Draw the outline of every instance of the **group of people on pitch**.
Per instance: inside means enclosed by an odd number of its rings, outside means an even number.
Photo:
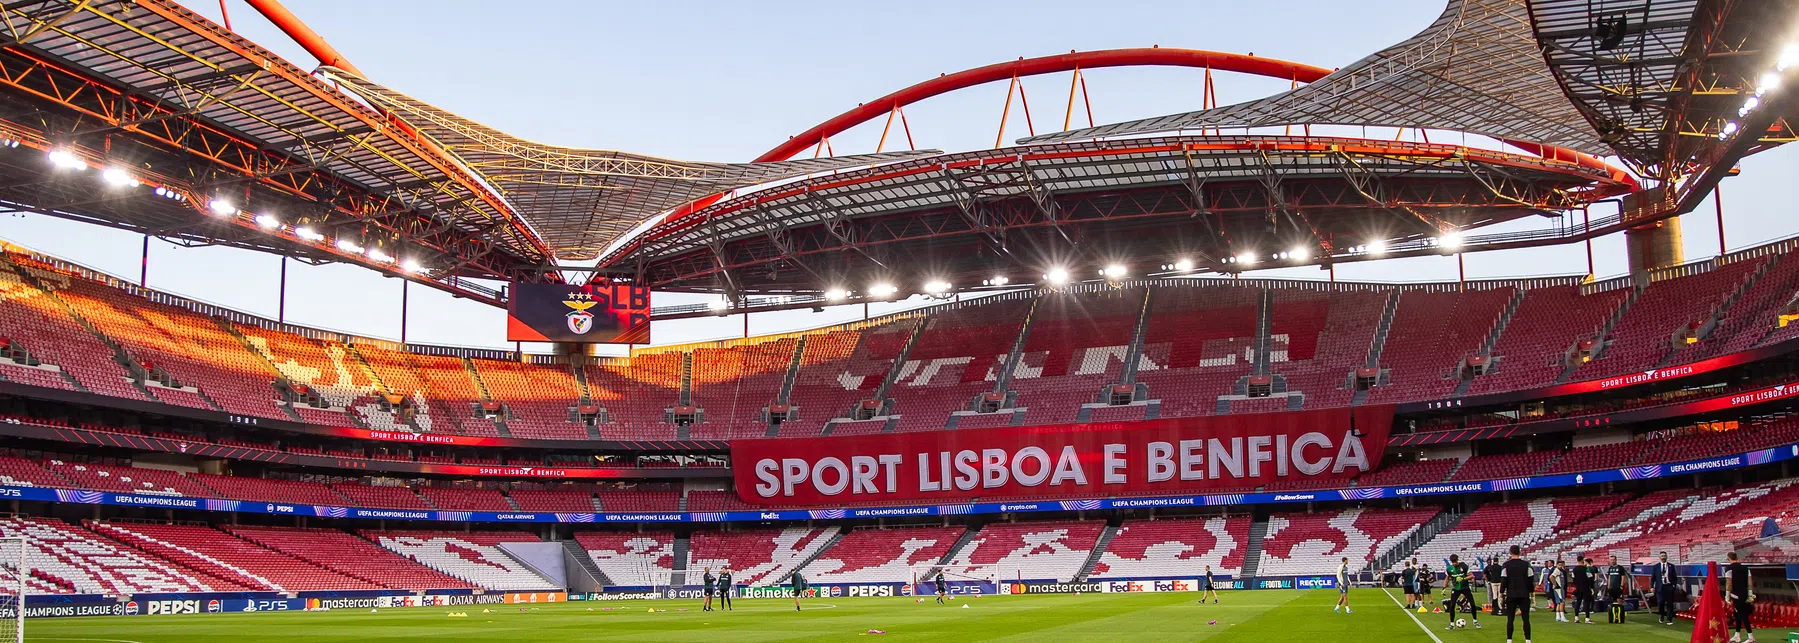
[[[1525,643],[1531,643],[1530,612],[1535,609],[1534,596],[1539,590],[1547,596],[1559,622],[1592,623],[1591,615],[1597,603],[1610,602],[1615,622],[1622,622],[1623,603],[1632,582],[1632,570],[1613,555],[1607,568],[1596,567],[1592,558],[1577,558],[1572,568],[1563,560],[1546,561],[1539,570],[1521,556],[1520,547],[1512,545],[1506,562],[1490,561],[1482,571],[1487,583],[1492,614],[1506,614],[1506,643],[1513,643],[1516,622],[1521,619]],[[1732,551],[1724,568],[1723,589],[1731,609],[1732,643],[1755,643],[1751,619],[1754,597],[1749,570]],[[1659,624],[1674,625],[1676,607],[1683,593],[1679,571],[1663,552],[1651,570],[1651,587],[1657,602]],[[1474,575],[1469,565],[1451,554],[1444,578],[1451,592],[1446,602],[1450,629],[1458,628],[1457,606],[1465,607],[1475,628],[1480,626],[1471,589]],[[1418,565],[1415,560],[1407,562],[1401,578],[1406,584],[1407,608],[1421,607],[1430,594],[1429,579],[1433,577],[1427,565]],[[1340,588],[1339,607],[1347,608],[1348,563],[1345,558],[1338,572]],[[1572,602],[1574,617],[1567,616]]]
[[[702,611],[715,611],[713,601],[716,592],[720,602],[718,610],[733,610],[732,603],[732,570],[724,567],[716,577],[713,573],[712,568],[705,567],[703,577],[704,606]]]

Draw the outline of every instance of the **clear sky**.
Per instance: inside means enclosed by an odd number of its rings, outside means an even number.
[[[286,0],[287,5],[365,72],[383,84],[520,137],[561,145],[625,150],[687,160],[743,161],[852,106],[929,77],[1011,59],[1084,50],[1160,45],[1254,54],[1335,67],[1411,36],[1438,16],[1442,0],[1074,2],[916,1],[901,3],[815,2],[663,2],[607,3],[573,0],[434,0],[423,2],[352,0]],[[276,315],[279,258],[227,248],[183,248],[152,240],[148,285],[257,314]],[[355,267],[289,265],[288,321],[381,337],[398,338],[401,283]],[[1783,147],[1745,160],[1743,175],[1724,182],[1726,240],[1732,249],[1798,233],[1788,184],[1799,168],[1799,153]],[[1105,69],[1086,73],[1096,121],[1102,123],[1197,109],[1201,103],[1202,71],[1181,69]],[[143,237],[36,216],[0,217],[0,237],[134,280]],[[905,110],[919,147],[958,151],[992,146],[1007,88],[1001,82],[935,98]],[[414,342],[505,347],[502,311],[413,286],[407,339]],[[1469,278],[1585,273],[1584,247],[1577,246],[1471,254],[1466,261]],[[1456,278],[1454,258],[1432,257],[1340,266],[1337,278],[1394,281]],[[241,0],[226,0],[233,30],[308,69],[317,63]],[[1024,81],[1037,131],[1060,129],[1070,77],[1064,73]],[[862,315],[860,306],[752,316],[751,333],[779,332],[844,321]],[[659,322],[653,332],[659,344],[741,335],[742,318]],[[1684,223],[1688,259],[1717,254],[1717,228],[1708,203]],[[1283,81],[1220,74],[1217,79],[1220,101],[1231,103],[1285,90]],[[832,139],[837,154],[873,152],[882,125],[878,121]],[[1622,236],[1596,241],[1597,272],[1601,277],[1625,272]],[[185,0],[187,7],[218,22],[222,13],[217,0]],[[1322,279],[1321,271],[1287,268],[1251,274]],[[1005,132],[1008,141],[1024,135],[1028,126],[1016,107]],[[693,301],[663,294],[658,306]]]

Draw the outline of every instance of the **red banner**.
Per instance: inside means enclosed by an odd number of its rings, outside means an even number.
[[[1394,415],[1392,405],[1264,414],[1154,420],[1140,422],[939,431],[830,438],[739,439],[731,442],[733,475],[740,498],[761,507],[916,501],[927,503],[965,502],[981,498],[1174,494],[1249,488],[1282,481],[1345,479],[1379,466]]]

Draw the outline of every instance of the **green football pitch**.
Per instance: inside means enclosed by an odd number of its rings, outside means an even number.
[[[1446,614],[1404,612],[1383,590],[1359,589],[1352,592],[1354,614],[1332,613],[1336,592],[1327,590],[1225,592],[1221,604],[1197,604],[1189,593],[1002,596],[960,599],[948,607],[908,597],[808,599],[803,612],[794,612],[791,599],[740,600],[734,612],[704,612],[692,601],[631,601],[557,604],[519,610],[519,606],[436,608],[269,613],[40,619],[27,622],[27,640],[109,643],[155,643],[281,641],[426,641],[437,643],[468,641],[599,641],[735,643],[869,639],[903,641],[1235,641],[1472,643],[1504,641],[1504,619],[1482,618],[1485,629],[1445,630]],[[1533,619],[1534,641],[1588,643],[1686,641],[1692,625],[1659,626],[1650,614],[1638,612],[1624,625],[1555,623],[1552,614],[1539,610]],[[1757,638],[1771,643],[1786,640],[1786,631],[1762,631]],[[451,611],[467,611],[467,618],[447,617]]]

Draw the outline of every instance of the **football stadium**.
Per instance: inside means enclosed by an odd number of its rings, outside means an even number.
[[[15,0],[0,7],[0,641],[907,640],[1545,642],[1799,641],[1799,221],[1792,214],[1799,93],[1799,0],[1414,0],[1407,2],[1182,3],[929,5],[881,14],[871,5],[498,2],[378,3],[247,0]],[[852,23],[866,18],[912,33],[876,37]]]

